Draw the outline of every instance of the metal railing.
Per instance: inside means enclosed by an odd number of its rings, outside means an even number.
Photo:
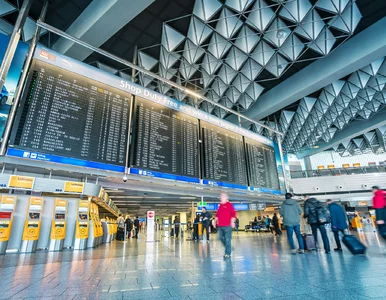
[[[382,173],[386,172],[386,166],[376,165],[378,166],[368,166],[358,167],[342,168],[320,169],[312,170],[290,171],[291,179],[303,178],[316,177],[331,176],[354,175],[364,174],[377,173]]]

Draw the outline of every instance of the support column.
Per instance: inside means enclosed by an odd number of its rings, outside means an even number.
[[[290,191],[289,190],[288,180],[286,171],[285,166],[285,164],[283,152],[281,141],[281,136],[279,135],[277,135],[277,139],[279,151],[282,168],[283,175],[285,188],[286,192]]]
[[[305,173],[307,177],[312,177],[313,175],[312,169],[313,169],[311,161],[310,156],[306,156],[305,158],[304,156]]]

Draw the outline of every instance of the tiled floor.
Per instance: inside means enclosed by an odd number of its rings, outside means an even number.
[[[274,237],[267,233],[241,233],[233,238],[233,258],[227,262],[222,259],[223,248],[214,234],[210,244],[192,242],[163,238],[157,243],[146,243],[143,239],[102,245],[96,249],[83,251],[66,251],[58,253],[41,252],[26,255],[10,254],[0,257],[0,299],[144,299],[148,300],[159,299],[294,299],[342,299],[386,299],[386,256],[385,245],[372,231],[359,236],[369,247],[367,255],[354,257],[346,250],[343,254],[318,252],[292,256],[288,250],[286,236]]]

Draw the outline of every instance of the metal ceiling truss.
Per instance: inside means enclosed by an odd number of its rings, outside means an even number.
[[[284,143],[289,151],[296,152],[314,147],[318,142],[322,140],[327,143],[331,141],[337,131],[341,130],[348,124],[354,120],[362,119],[367,120],[383,108],[386,103],[386,59],[383,57],[342,79],[332,83],[322,89],[317,98],[309,97],[304,97],[300,102],[296,111],[282,110],[279,122],[279,129],[285,134],[284,139]],[[344,156],[370,152],[379,153],[385,151],[385,137],[386,127],[383,126],[375,131],[370,132],[356,138],[348,140],[337,145],[335,150]]]
[[[354,0],[320,0],[316,2],[307,0],[282,0],[270,6],[265,0],[196,0],[192,15],[183,18],[189,18],[189,26],[185,32],[178,31],[176,24],[181,18],[164,23],[160,44],[154,47],[159,47],[159,57],[151,57],[145,48],[139,51],[139,62],[141,67],[178,83],[229,108],[237,108],[242,111],[247,110],[259,97],[264,90],[260,83],[265,81],[278,79],[295,63],[305,60],[304,54],[308,51],[307,60],[325,57],[340,44],[352,35],[361,18],[361,14]],[[140,80],[142,85],[154,89],[185,102],[192,103],[191,96],[170,87],[166,87],[155,80],[141,75]],[[200,109],[224,118],[228,114],[225,110],[203,102]]]

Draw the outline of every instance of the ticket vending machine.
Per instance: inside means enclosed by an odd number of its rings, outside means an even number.
[[[10,236],[12,226],[14,211],[15,210],[17,197],[9,195],[1,195],[0,208],[0,255],[5,254]]]
[[[79,250],[83,250],[87,248],[87,244],[89,233],[89,204],[90,204],[88,200],[80,200],[78,205],[77,216],[76,226],[75,233],[75,238],[74,249]]]
[[[55,199],[51,229],[50,238],[49,251],[62,251],[63,249],[64,242],[66,235],[67,209],[67,200],[61,199]]]
[[[90,227],[89,238],[87,244],[87,248],[93,248],[97,246],[98,244],[99,231],[97,218],[96,217],[96,213],[95,208],[96,210],[96,206],[94,203],[90,203],[90,210],[89,229]]]
[[[28,204],[26,219],[22,238],[22,242],[20,252],[26,253],[35,252],[37,246],[40,233],[40,228],[41,224],[44,199],[40,197],[30,197],[29,200],[29,206]]]

